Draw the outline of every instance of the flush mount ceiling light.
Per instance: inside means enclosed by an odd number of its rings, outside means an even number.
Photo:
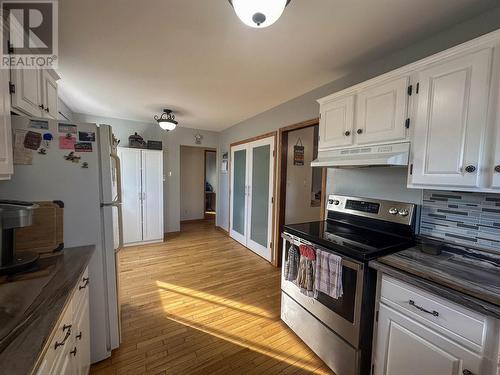
[[[162,114],[159,116],[155,115],[154,118],[158,123],[158,124],[163,130],[170,131],[175,129],[178,123],[175,119],[175,115],[174,115],[172,110],[166,109],[164,109]]]
[[[282,14],[285,8],[290,2],[292,0],[229,0],[229,2],[233,7],[240,20],[247,25],[256,28],[264,28],[270,26],[278,20]]]

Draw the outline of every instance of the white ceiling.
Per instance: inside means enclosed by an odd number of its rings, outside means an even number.
[[[61,0],[59,12],[60,58],[59,65],[61,97],[74,112],[152,122],[152,116],[166,107],[174,109],[182,126],[212,130],[221,130],[340,77],[347,71],[349,64],[380,57],[484,11],[498,4],[497,0],[348,0],[293,0],[277,23],[266,29],[253,29],[241,23],[226,0]]]

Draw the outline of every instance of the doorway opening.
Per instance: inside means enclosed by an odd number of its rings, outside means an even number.
[[[217,166],[217,161],[216,151],[212,150],[205,150],[204,155],[204,174],[205,210],[204,215],[205,219],[213,220],[215,223],[216,209],[216,194],[217,172],[216,170]]]
[[[278,173],[277,228],[275,239],[277,245],[274,250],[273,265],[280,268],[282,261],[282,241],[281,234],[285,224],[325,220],[325,196],[327,168],[312,168],[310,162],[318,157],[319,119],[314,119],[285,127],[279,130],[279,143],[280,149],[278,165],[279,169]]]
[[[217,183],[216,162],[217,156],[216,149],[191,146],[180,146],[180,219],[181,223],[209,220],[215,226],[216,210],[216,199]]]

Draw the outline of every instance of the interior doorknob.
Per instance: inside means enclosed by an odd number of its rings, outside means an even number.
[[[345,131],[344,135],[345,133],[345,136],[350,136],[351,132],[350,134],[350,131]]]
[[[500,165],[496,165],[494,169],[496,171],[494,172],[500,173]]]
[[[361,129],[357,129],[357,134],[362,134],[363,132],[363,130]]]

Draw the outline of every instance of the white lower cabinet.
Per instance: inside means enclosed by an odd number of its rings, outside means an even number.
[[[496,358],[492,354],[498,340],[498,330],[494,319],[482,315],[394,278],[383,275],[380,279],[380,297],[378,303],[378,319],[375,324],[373,359],[373,374],[380,375],[495,375],[497,368]]]
[[[442,335],[422,325],[401,313],[381,303],[379,311],[379,319],[376,349],[377,357],[375,364],[375,374],[400,375],[456,375],[463,374],[466,369],[473,374],[480,375],[481,357],[464,348]]]
[[[73,296],[66,308],[53,333],[44,355],[40,361],[36,374],[39,375],[85,375],[89,373],[90,365],[90,328],[89,315],[88,270],[86,270],[82,276],[80,281],[73,292]]]

